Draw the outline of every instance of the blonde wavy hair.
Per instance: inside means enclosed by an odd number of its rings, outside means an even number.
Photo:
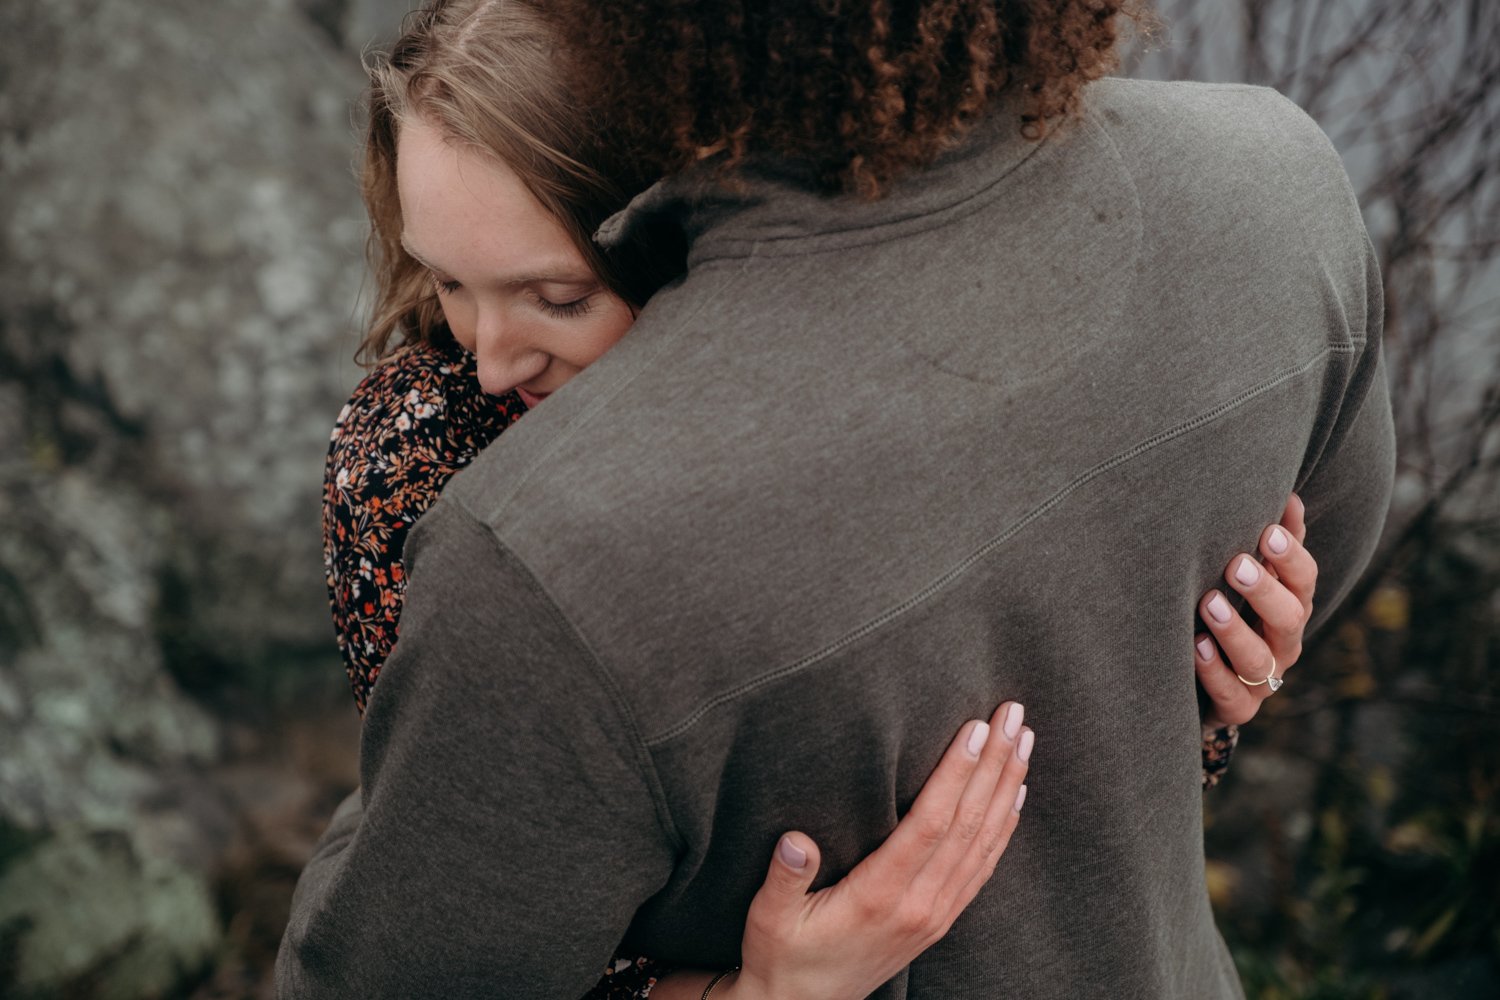
[[[361,178],[362,194],[372,226],[366,251],[377,288],[371,318],[356,358],[367,364],[379,363],[403,348],[449,337],[430,273],[401,246],[403,223],[397,185],[397,142],[402,122],[416,116],[442,131],[451,140],[496,158],[516,173],[542,205],[562,224],[589,265],[610,290],[637,307],[680,269],[681,251],[673,246],[625,246],[605,252],[591,238],[600,224],[654,179],[623,159],[608,129],[568,85],[570,64],[541,11],[540,0],[437,0],[410,15],[390,53],[368,56],[367,130]]]

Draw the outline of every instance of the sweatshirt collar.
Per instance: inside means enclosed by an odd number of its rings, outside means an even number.
[[[606,250],[626,244],[634,233],[669,224],[683,230],[690,248],[688,265],[715,258],[809,253],[890,238],[905,228],[927,228],[934,216],[945,216],[995,188],[1042,144],[1022,136],[1019,98],[1002,94],[991,109],[957,147],[942,154],[930,167],[893,185],[884,198],[872,201],[852,195],[822,195],[812,188],[807,173],[789,164],[754,158],[735,173],[730,184],[717,175],[712,158],[654,184],[604,221],[594,237]]]

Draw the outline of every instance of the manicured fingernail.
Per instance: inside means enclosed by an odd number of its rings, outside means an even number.
[[[1221,624],[1229,623],[1231,616],[1231,608],[1221,593],[1215,593],[1208,603],[1207,608],[1212,617]]]
[[[1250,556],[1243,556],[1235,572],[1235,578],[1242,586],[1252,586],[1260,579],[1261,573],[1259,566]]]
[[[1274,527],[1268,536],[1267,541],[1267,547],[1274,554],[1280,555],[1286,553],[1288,546],[1288,538],[1284,531],[1279,527]]]
[[[971,756],[978,757],[986,743],[990,728],[987,723],[979,720],[974,726],[967,741],[966,748]]]
[[[1016,757],[1023,762],[1027,761],[1031,754],[1034,742],[1034,732],[1028,729],[1021,737],[1016,749]]]
[[[805,865],[807,861],[807,853],[795,845],[787,838],[783,836],[778,847],[778,852],[784,864],[793,869],[800,871]]]
[[[1007,710],[1003,723],[1003,733],[1007,739],[1014,740],[1021,726],[1024,714],[1024,706],[1019,703],[1012,703]]]
[[[1019,787],[1013,809],[1014,812],[1019,813],[1025,801],[1028,787],[1024,784]]]
[[[1206,637],[1196,642],[1196,648],[1199,658],[1205,662],[1207,662],[1212,659],[1214,647],[1211,640]]]

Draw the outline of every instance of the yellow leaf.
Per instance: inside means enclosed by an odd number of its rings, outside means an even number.
[[[1458,907],[1451,907],[1442,914],[1418,939],[1412,946],[1412,952],[1417,957],[1422,957],[1441,941],[1451,927],[1458,915]]]
[[[1367,647],[1365,630],[1356,622],[1351,620],[1343,623],[1337,634],[1338,642],[1346,654],[1359,654],[1364,652]]]
[[[1379,808],[1387,808],[1394,799],[1396,791],[1395,783],[1388,767],[1378,765],[1371,768],[1366,779],[1366,788],[1372,803]]]
[[[1342,851],[1347,844],[1347,830],[1342,817],[1335,809],[1328,808],[1321,813],[1319,819],[1320,830],[1326,842],[1336,850]]]
[[[1418,821],[1409,821],[1392,828],[1384,837],[1384,846],[1387,851],[1399,854],[1422,853],[1434,853],[1436,840],[1431,830]]]
[[[1208,892],[1212,905],[1217,908],[1225,907],[1231,902],[1241,880],[1239,872],[1230,864],[1219,861],[1210,860],[1206,862],[1205,878]]]
[[[39,435],[33,435],[28,442],[28,450],[31,461],[37,470],[43,472],[55,472],[61,469],[63,463],[61,451],[56,442],[49,438]]]
[[[1385,585],[1376,589],[1371,596],[1365,608],[1365,617],[1371,627],[1385,631],[1402,631],[1408,627],[1410,619],[1410,602],[1405,589],[1392,585]]]

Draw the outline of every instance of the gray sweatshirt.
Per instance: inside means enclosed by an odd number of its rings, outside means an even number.
[[[732,193],[690,176],[659,184],[605,228],[604,240],[642,224],[681,224],[692,239],[687,277],[655,297],[624,341],[507,433],[454,481],[412,535],[401,637],[368,706],[361,751],[362,789],[341,806],[299,884],[276,972],[281,997],[575,998],[587,991],[615,949],[713,968],[735,965],[745,913],[781,831],[802,829],[823,848],[822,886],[840,877],[890,832],[962,723],[1018,698],[1038,734],[1025,815],[993,879],[944,939],[876,994],[882,998],[1215,999],[1243,995],[1205,894],[1197,709],[1191,651],[1197,598],[1298,489],[1306,500],[1321,616],[1338,604],[1371,554],[1387,507],[1393,468],[1392,419],[1379,351],[1382,286],[1340,158],[1314,123],[1274,91],[1246,87],[1104,81],[1092,86],[1083,118],[1038,145],[1017,134],[1014,104],[1003,103],[967,143],[878,202],[821,198],[764,165]],[[1279,698],[1297,698],[1296,669]]]

